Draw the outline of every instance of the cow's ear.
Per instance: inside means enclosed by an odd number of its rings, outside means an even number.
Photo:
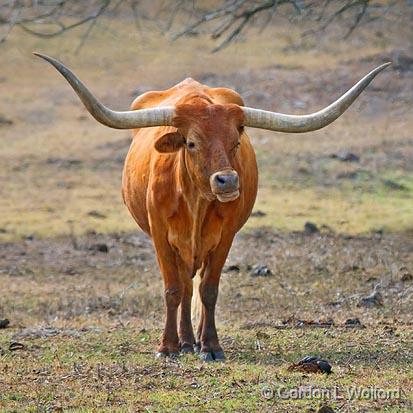
[[[155,148],[158,152],[163,153],[169,153],[174,152],[178,150],[183,146],[185,142],[184,137],[180,133],[176,131],[177,132],[171,132],[164,135],[159,138],[155,143]]]

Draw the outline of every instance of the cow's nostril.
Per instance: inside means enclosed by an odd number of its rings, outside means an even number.
[[[218,175],[216,175],[215,178],[218,183],[222,185],[226,183],[227,179],[226,180],[226,176]]]

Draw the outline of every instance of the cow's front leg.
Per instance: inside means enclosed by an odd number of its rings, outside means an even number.
[[[166,237],[154,236],[154,242],[160,269],[163,277],[164,285],[164,295],[166,314],[165,325],[164,330],[158,350],[157,357],[164,356],[176,357],[179,353],[179,342],[177,330],[177,319],[178,307],[181,302],[184,290],[184,286],[180,277],[178,268],[176,264],[176,257],[175,253],[167,241]]]
[[[199,291],[202,304],[202,315],[200,329],[200,356],[204,361],[225,360],[225,355],[219,343],[215,322],[215,310],[218,294],[219,283],[222,269],[229,251],[234,235],[223,238],[217,248],[209,254],[205,272],[201,282]]]
[[[164,295],[166,311],[166,315],[165,326],[158,351],[157,356],[169,356],[174,357],[179,354],[179,341],[177,331],[177,315],[178,307],[181,301],[183,293],[183,287],[178,276],[173,275],[165,276],[164,285],[165,283]]]
[[[225,359],[224,353],[219,343],[215,322],[215,308],[218,295],[219,279],[208,279],[206,276],[200,286],[200,295],[203,307],[202,310],[202,327],[200,337],[200,342],[201,346],[200,353],[201,358],[206,361],[223,360]]]

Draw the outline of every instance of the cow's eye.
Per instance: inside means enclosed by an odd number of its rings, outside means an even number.
[[[189,142],[188,141],[187,146],[189,149],[194,149],[195,147],[195,143],[193,142]]]

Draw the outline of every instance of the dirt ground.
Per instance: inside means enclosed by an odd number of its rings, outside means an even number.
[[[82,32],[48,41],[35,39],[16,31],[0,49],[0,320],[8,319],[10,324],[0,331],[0,412],[170,412],[242,412],[261,411],[316,412],[323,403],[339,411],[411,412],[413,408],[413,161],[413,52],[410,41],[413,30],[406,15],[397,22],[362,28],[346,42],[320,36],[300,42],[297,29],[282,22],[261,34],[251,31],[248,36],[219,54],[210,54],[213,42],[201,35],[170,42],[149,25],[142,36],[126,29],[130,21],[102,20],[78,56],[72,53]],[[29,54],[36,49],[65,61],[106,104],[125,110],[135,96],[147,90],[165,88],[189,76],[210,85],[236,88],[248,105],[282,112],[307,113],[331,102],[372,68],[387,60],[393,61],[392,68],[382,73],[344,116],[324,130],[301,136],[249,130],[257,154],[260,172],[260,189],[254,213],[235,241],[223,273],[217,312],[218,330],[228,361],[206,365],[192,355],[174,361],[153,359],[163,320],[162,285],[150,239],[138,230],[122,204],[119,187],[123,161],[130,142],[130,133],[109,130],[93,122],[58,74]],[[288,366],[313,353],[331,362],[333,373],[329,375],[288,371]],[[310,387],[336,389],[341,398],[280,398],[276,391]],[[354,388],[398,390],[397,397],[349,397],[347,391]]]

